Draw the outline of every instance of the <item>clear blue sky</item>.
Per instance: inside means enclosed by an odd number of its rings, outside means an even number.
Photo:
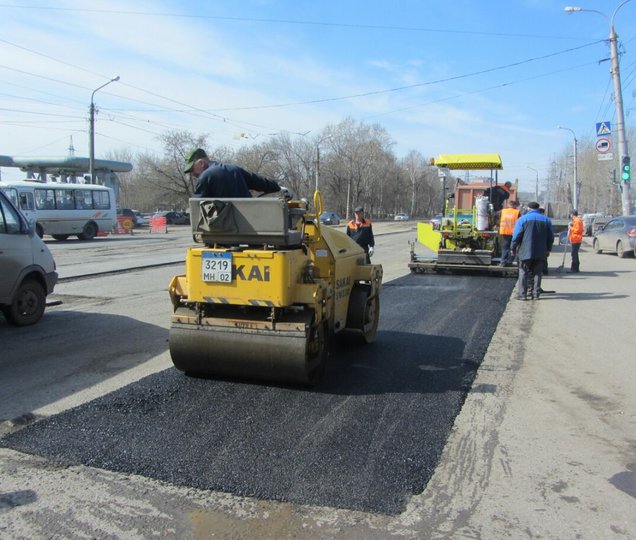
[[[542,182],[555,155],[572,145],[572,133],[555,129],[558,124],[573,129],[579,139],[595,139],[595,122],[615,120],[609,61],[608,19],[597,13],[565,14],[565,5],[577,5],[611,14],[622,0],[608,1],[508,0],[483,1],[363,0],[310,2],[299,0],[115,1],[41,1],[0,3],[0,155],[65,157],[72,136],[76,155],[88,156],[88,108],[92,91],[117,74],[122,79],[97,92],[96,157],[109,150],[162,151],[157,136],[170,128],[209,134],[211,145],[246,146],[274,132],[313,133],[348,116],[386,127],[400,158],[413,148],[428,157],[441,153],[500,152],[504,165],[503,179],[519,179],[524,189],[533,190],[537,169]],[[614,22],[623,47],[621,64],[625,110],[636,108],[636,2],[623,5]],[[20,171],[3,168],[3,179],[20,178]],[[632,126],[636,111],[625,119]]]

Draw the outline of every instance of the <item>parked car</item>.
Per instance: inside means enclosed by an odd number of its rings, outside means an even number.
[[[592,222],[592,235],[595,235],[595,233],[607,224],[612,218],[613,217],[609,216],[602,215],[594,218]]]
[[[433,226],[434,229],[438,229],[441,227],[441,223],[443,218],[443,214],[439,213],[441,214],[437,214],[432,218],[429,221]]]
[[[172,211],[159,211],[154,214],[154,216],[162,217],[166,217],[166,223],[169,225],[190,225],[190,218],[188,214],[180,212]]]
[[[322,224],[329,225],[339,225],[340,223],[340,218],[336,213],[332,212],[323,212],[320,217],[320,221]]]
[[[622,258],[636,255],[636,215],[629,216],[620,216],[612,219],[604,226],[594,234],[593,248],[596,253],[609,252],[615,252],[618,256]]]
[[[149,217],[143,215],[137,211],[133,211],[135,212],[136,222],[137,227],[148,226],[149,224]]]
[[[408,221],[409,219],[409,218],[408,214],[404,213],[397,213],[396,215],[395,213],[394,221]]]
[[[584,227],[584,236],[592,236],[592,226],[594,219],[603,215],[604,214],[598,213],[586,213],[588,214],[583,214],[582,219]]]
[[[47,246],[36,233],[34,227],[12,203],[4,192],[0,190],[0,269],[0,310],[8,321],[17,326],[25,326],[33,324],[40,320],[45,310],[47,295],[53,292],[58,277],[54,259]]]
[[[132,221],[133,227],[139,227],[140,225],[138,222],[138,212],[132,209],[124,208],[118,208],[116,212],[118,217],[118,218],[123,216],[128,218]]]

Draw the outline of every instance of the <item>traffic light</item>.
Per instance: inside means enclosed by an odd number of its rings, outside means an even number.
[[[623,156],[622,161],[621,178],[623,182],[629,183],[631,179],[631,171],[630,156]]]

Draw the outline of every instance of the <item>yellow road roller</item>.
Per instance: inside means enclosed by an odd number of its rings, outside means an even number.
[[[307,201],[275,197],[216,199],[189,199],[193,238],[200,244],[189,248],[186,257],[186,274],[175,276],[168,287],[174,309],[169,336],[170,355],[176,368],[194,376],[255,379],[306,384],[314,383],[320,376],[329,353],[332,336],[341,332],[358,334],[367,344],[374,341],[378,327],[382,265],[367,264],[363,249],[344,233],[333,228],[321,225],[319,218],[323,207],[320,192],[316,191],[314,198],[315,213],[310,213]]]

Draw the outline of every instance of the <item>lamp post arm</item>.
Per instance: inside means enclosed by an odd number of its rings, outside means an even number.
[[[613,29],[614,23],[614,19],[619,10],[626,4],[632,0],[624,0],[614,11],[611,17],[610,21],[610,25]]]

